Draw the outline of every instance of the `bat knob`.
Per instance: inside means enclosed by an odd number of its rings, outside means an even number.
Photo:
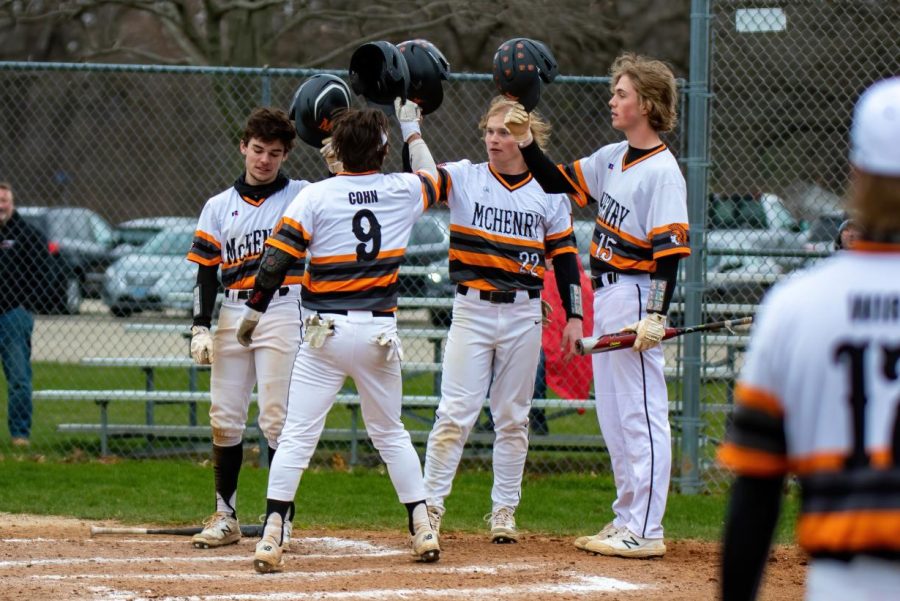
[[[575,350],[576,354],[580,355],[584,355],[585,354],[582,339],[577,339],[575,342]]]

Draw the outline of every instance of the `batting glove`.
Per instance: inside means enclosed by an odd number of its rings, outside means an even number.
[[[521,104],[516,103],[507,113],[504,119],[504,124],[520,147],[528,146],[532,141],[530,114],[524,108]]]
[[[410,100],[403,102],[401,98],[397,97],[394,102],[395,113],[400,124],[403,140],[406,141],[414,134],[421,134],[420,126],[421,116],[421,110],[417,104]]]
[[[646,317],[635,323],[625,327],[621,331],[630,331],[636,333],[636,338],[632,348],[636,352],[642,352],[650,349],[660,344],[665,334],[666,320],[666,316],[658,313],[650,313]]]
[[[245,306],[241,317],[237,327],[236,337],[240,344],[245,347],[249,347],[252,341],[252,334],[257,326],[262,313],[249,307]]]
[[[335,152],[331,144],[331,138],[330,137],[323,139],[323,145],[320,151],[321,156],[323,157],[327,165],[329,172],[333,174],[336,174],[343,171],[343,166],[342,161],[338,160]]]
[[[193,326],[191,329],[192,336],[190,346],[191,356],[196,364],[201,365],[209,365],[213,363],[214,359],[214,347],[212,337],[208,328],[204,326]]]

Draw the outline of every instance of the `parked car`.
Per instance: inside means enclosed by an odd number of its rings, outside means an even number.
[[[48,256],[47,262],[40,269],[40,276],[41,288],[38,297],[28,299],[26,304],[31,311],[38,314],[65,314],[74,315],[79,313],[83,299],[81,282],[77,273],[66,257],[60,253],[58,245],[52,241],[47,244]],[[3,284],[15,286],[15,282]]]
[[[132,219],[120,223],[114,228],[118,246],[112,251],[116,259],[133,251],[145,243],[156,234],[164,229],[179,228],[185,225],[189,226],[195,225],[197,221],[195,217],[175,216],[162,216]]]
[[[116,243],[114,231],[104,218],[90,209],[77,207],[60,207],[26,206],[17,208],[18,212],[30,223],[45,233],[51,246],[58,251],[78,277],[84,296],[99,297],[102,286],[103,273],[113,260],[112,251]]]
[[[447,266],[449,245],[449,212],[445,210],[431,210],[421,216],[412,229],[398,277],[400,296],[409,297],[418,297],[433,296],[430,280],[434,265],[442,263]]]
[[[186,255],[194,237],[195,223],[191,222],[162,230],[132,252],[121,257],[106,270],[103,289],[103,298],[113,315],[125,318],[135,312],[170,309],[190,311],[192,304],[192,292],[196,279],[196,265],[186,260]]]

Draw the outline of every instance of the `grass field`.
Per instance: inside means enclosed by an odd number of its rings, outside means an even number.
[[[101,462],[94,460],[68,463],[40,462],[26,456],[6,456],[0,459],[0,511],[71,516],[91,520],[115,519],[132,525],[137,523],[196,525],[213,509],[213,470],[210,464],[170,460]],[[304,473],[297,499],[299,528],[403,529],[406,512],[399,503],[383,467],[350,470],[314,469]],[[523,530],[554,535],[569,536],[598,529],[611,518],[610,507],[615,490],[608,474],[569,474],[549,476],[526,475],[517,521]],[[668,538],[719,539],[728,497],[722,494],[688,496],[671,493],[664,525]],[[490,510],[491,474],[485,470],[459,473],[448,501],[444,527],[450,530],[478,531],[484,528],[482,516]],[[246,463],[241,474],[238,508],[241,522],[255,524],[263,511],[267,471]],[[781,543],[793,543],[793,525],[797,510],[796,495],[788,495],[776,538]]]

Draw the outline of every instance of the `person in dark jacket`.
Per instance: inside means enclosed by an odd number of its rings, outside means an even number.
[[[46,291],[42,289],[44,272],[51,258],[45,238],[39,231],[27,223],[14,209],[12,186],[6,182],[0,182],[0,280],[3,284],[0,288],[0,357],[8,388],[8,426],[13,447],[29,447],[32,418],[32,390],[31,341],[34,323],[30,309]]]

